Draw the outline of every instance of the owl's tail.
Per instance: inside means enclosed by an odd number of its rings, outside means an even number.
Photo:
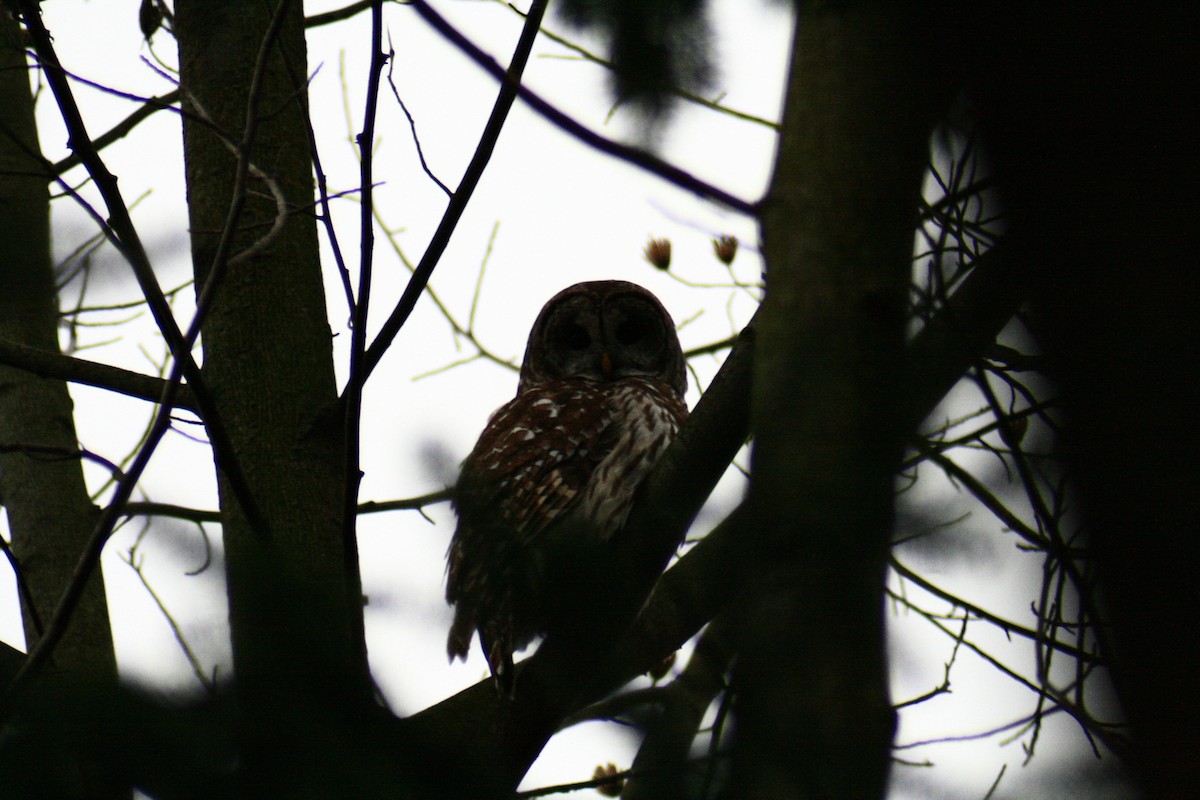
[[[447,640],[447,652],[451,663],[457,658],[466,662],[471,642],[475,632],[475,620],[473,614],[468,613],[464,605],[460,604],[456,609],[455,616]]]
[[[499,637],[494,641],[488,641],[488,637],[481,631],[481,640],[496,687],[501,696],[510,699],[514,696],[516,675],[512,655],[512,646],[511,637],[506,640],[503,636]]]

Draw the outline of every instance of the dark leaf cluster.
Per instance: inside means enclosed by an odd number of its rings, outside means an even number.
[[[699,93],[710,87],[715,72],[711,55],[712,36],[707,17],[705,0],[563,0],[557,8],[565,20],[581,29],[596,32],[608,41],[613,69],[611,81],[618,102],[629,103],[651,122],[670,111],[670,98],[679,90]]]

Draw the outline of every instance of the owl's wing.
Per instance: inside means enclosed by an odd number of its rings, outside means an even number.
[[[489,663],[495,675],[511,671],[511,653],[535,634],[537,613],[529,607],[537,602],[535,588],[542,578],[533,545],[547,527],[577,504],[581,492],[598,463],[613,448],[613,416],[603,392],[587,382],[552,382],[530,388],[494,413],[471,454],[465,459],[453,497],[459,519],[448,553],[447,601],[457,606],[448,641],[449,656],[465,658],[475,629],[479,628]]]
[[[615,445],[614,414],[604,392],[589,382],[554,382],[530,389],[500,408],[492,417],[471,454],[465,459],[454,497],[461,524],[481,522],[512,541],[527,544],[534,540],[546,527],[572,507],[596,467]]]

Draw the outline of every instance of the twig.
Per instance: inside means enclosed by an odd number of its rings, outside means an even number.
[[[131,113],[123,120],[93,140],[93,146],[99,151],[129,134],[136,126],[159,110],[170,109],[180,98],[180,90],[176,89],[161,96],[146,98],[138,98],[143,105]],[[82,158],[76,151],[52,165],[54,174],[59,175],[82,163]]]
[[[507,72],[496,66],[502,76],[503,83],[474,154],[426,250],[408,283],[400,300],[367,351],[362,379],[367,379],[407,320],[447,245],[489,161],[509,111],[520,89],[520,81],[547,5],[547,0],[533,0],[530,10]],[[424,3],[417,3],[416,7],[436,16]]]
[[[633,775],[632,769],[588,780],[567,784],[563,784],[518,792],[513,795],[518,800],[530,800],[555,794],[561,794],[599,787],[627,779]]]
[[[387,78],[389,86],[396,101],[408,122],[420,164],[425,174],[450,198],[454,197],[452,190],[433,173],[426,160],[420,139],[417,133],[415,120],[400,96],[398,89],[393,81],[394,60],[389,63]]]
[[[359,0],[342,8],[306,17],[304,23],[306,28],[318,27],[348,19],[364,11],[370,10],[375,4],[375,0]],[[393,0],[394,3],[400,0]]]
[[[921,587],[925,591],[962,609],[971,616],[995,625],[1008,634],[1016,634],[1048,647],[1051,647],[1079,660],[1094,663],[1100,661],[1097,656],[1055,639],[1049,639],[1039,632],[1002,618],[966,601],[959,597],[933,584],[907,567],[893,556],[888,563],[899,575]],[[904,604],[915,608],[908,600],[901,600]]]
[[[181,629],[161,598],[151,585],[142,568],[143,560],[132,548],[128,553],[120,554],[121,558],[132,569],[168,624],[174,637],[181,648],[195,676],[209,694],[213,694],[216,688],[212,681],[205,672],[196,654],[187,642]]]
[[[17,452],[26,454],[32,458],[40,457],[45,461],[79,460],[90,461],[103,467],[119,480],[125,479],[125,475],[119,466],[108,459],[84,448],[66,448],[56,446],[16,443],[14,444],[0,444],[0,454]]]
[[[221,511],[215,510],[197,509],[168,503],[149,501],[131,501],[123,507],[122,513],[124,517],[141,516],[164,516],[187,520],[198,523],[220,523],[222,519]],[[448,488],[416,497],[387,501],[366,501],[358,504],[356,511],[360,514],[368,514],[407,510],[420,510],[427,506],[450,501],[451,492]]]
[[[920,704],[940,695],[950,693],[950,675],[961,645],[965,638],[970,619],[968,615],[964,615],[961,619],[962,624],[949,659],[944,665],[943,681],[937,686],[923,694],[905,701],[893,704],[893,709],[896,710]]]
[[[417,380],[443,372],[454,367],[480,358],[484,358],[500,366],[516,372],[518,368],[511,359],[506,359],[489,350],[477,337],[473,328],[474,314],[484,273],[498,226],[498,222],[493,228],[476,281],[476,288],[466,326],[459,322],[431,285],[425,287],[425,295],[435,306],[449,324],[453,333],[467,340],[477,351],[474,355],[458,359],[415,376],[412,380]],[[409,272],[415,272],[416,268],[407,257],[394,235],[386,224],[378,209],[375,209],[375,220],[387,233],[387,239],[397,257]]]
[[[4,537],[0,535],[0,548],[10,565],[23,603],[23,607],[28,615],[34,631],[38,637],[43,636],[43,624],[30,588],[26,580],[18,558],[11,548],[10,544]]]

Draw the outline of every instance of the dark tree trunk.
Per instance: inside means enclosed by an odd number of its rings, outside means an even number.
[[[32,647],[39,639],[39,627],[48,623],[92,532],[95,515],[83,478],[73,417],[73,404],[64,381],[42,378],[11,367],[0,366],[0,449],[0,497],[5,507],[22,578],[30,593],[21,595],[27,646]],[[0,135],[0,214],[5,232],[0,237],[0,339],[58,354],[58,302],[50,248],[48,175],[41,161],[26,60],[17,23],[6,13],[0,15],[0,117],[5,129]],[[53,665],[106,686],[115,686],[116,668],[102,576],[99,570],[93,573],[67,633],[54,652]],[[22,451],[23,446],[40,448],[40,452]]]
[[[0,503],[4,504],[23,589],[20,594],[27,647],[35,647],[54,612],[91,535],[96,517],[84,480],[73,416],[73,404],[65,383],[0,364]],[[48,183],[50,179],[40,155],[27,63],[17,22],[5,11],[0,16],[0,191],[0,340],[59,354],[57,296],[50,244]],[[66,632],[54,652],[51,677],[104,694],[117,688],[117,671],[102,574],[96,569],[89,579]],[[86,753],[74,731],[59,731],[59,746],[78,757],[62,761],[54,777],[58,784],[88,797],[107,798],[129,797],[106,774],[108,765]]]
[[[184,140],[193,261],[199,295],[216,287],[203,326],[204,372],[261,520],[241,506],[222,464],[218,464],[235,676],[245,720],[261,726],[248,748],[262,747],[280,754],[289,735],[299,736],[296,719],[312,720],[305,703],[349,713],[370,698],[355,541],[344,541],[341,514],[344,487],[342,422],[339,414],[315,221],[311,206],[314,196],[305,98],[306,56],[301,3],[223,2],[179,2],[176,11],[185,117]],[[287,214],[280,220],[272,191],[282,192]],[[250,146],[249,163],[240,164],[236,154]],[[227,250],[222,235],[230,225],[234,231]],[[261,790],[277,793],[268,776]],[[213,134],[214,124],[230,141]]]
[[[880,798],[885,793],[894,720],[888,697],[882,592],[893,517],[893,479],[901,452],[904,340],[913,241],[922,172],[927,163],[929,131],[944,94],[930,87],[925,53],[928,34],[910,8],[893,9],[884,4],[853,4],[851,11],[804,4],[800,9],[775,174],[763,207],[762,226],[768,273],[756,352],[751,422],[755,438],[747,541],[748,563],[737,602],[739,655],[734,676],[737,698],[737,796],[757,798]]]
[[[1075,465],[1092,548],[1099,563],[1102,592],[1114,633],[1110,651],[1118,693],[1133,727],[1134,765],[1150,798],[1190,797],[1200,779],[1200,698],[1193,670],[1200,595],[1197,591],[1200,439],[1197,305],[1200,283],[1197,188],[1200,183],[1195,131],[1195,78],[1200,66],[1194,35],[1199,20],[1192,4],[1158,3],[1131,8],[1090,6],[1031,11],[1022,4],[976,18],[969,61],[976,103],[1012,220],[1012,228],[1039,257],[1032,288],[1043,341],[1060,382],[1069,421],[1064,444]]]

